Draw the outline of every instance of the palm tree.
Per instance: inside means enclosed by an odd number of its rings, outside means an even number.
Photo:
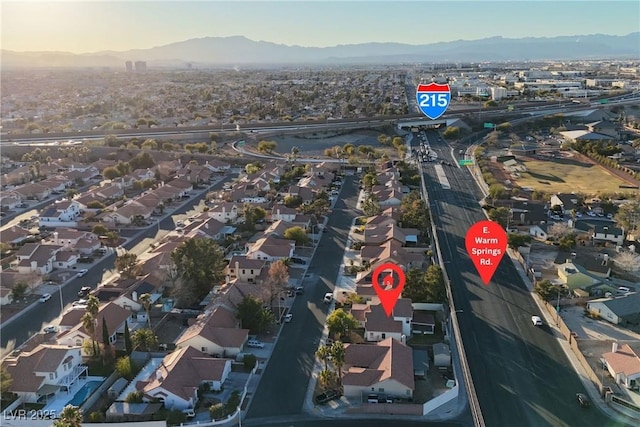
[[[323,344],[323,345],[319,347],[315,354],[318,358],[322,360],[324,363],[325,370],[328,370],[328,361],[331,356],[331,348],[328,346]]]
[[[71,405],[67,405],[61,410],[59,418],[53,424],[54,427],[80,427],[83,420],[82,412],[79,407]]]
[[[149,330],[150,328],[151,330],[150,310],[151,302],[151,296],[149,293],[145,293],[139,296],[139,300],[145,309],[147,317]]]
[[[345,347],[341,341],[336,341],[331,345],[330,350],[331,359],[334,366],[338,371],[338,384],[341,384],[342,376],[342,368],[345,363]]]
[[[325,369],[320,372],[318,376],[318,381],[321,387],[326,390],[332,388],[336,382],[336,373],[331,370]]]
[[[144,328],[137,330],[131,335],[131,339],[133,343],[134,349],[139,348],[143,349],[149,352],[151,348],[157,346],[157,337],[151,329]]]
[[[97,356],[98,352],[96,346],[95,339],[94,341],[94,336],[96,328],[96,320],[94,316],[88,311],[81,317],[81,322],[83,327],[87,332],[90,335],[92,344],[93,356]]]

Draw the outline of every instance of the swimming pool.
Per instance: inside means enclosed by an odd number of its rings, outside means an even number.
[[[71,400],[67,403],[68,405],[79,406],[101,385],[103,381],[88,381],[81,387]]]

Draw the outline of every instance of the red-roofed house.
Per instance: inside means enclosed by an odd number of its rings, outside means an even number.
[[[2,363],[13,379],[9,391],[15,393],[26,403],[44,403],[54,398],[59,391],[66,394],[70,386],[82,375],[86,375],[87,367],[83,365],[80,347],[72,347],[56,345],[40,345],[30,351],[23,351],[15,357],[8,357]]]
[[[208,355],[188,345],[171,353],[164,357],[162,363],[150,377],[136,383],[136,389],[143,392],[145,400],[157,399],[163,402],[165,407],[169,409],[181,410],[194,409],[198,400],[198,388],[204,383],[209,383],[212,390],[221,390],[223,384],[231,371],[231,360],[212,358]]]
[[[612,343],[612,352],[604,353],[603,356],[607,369],[616,382],[624,386],[629,389],[635,389],[640,385],[638,380],[640,377],[640,358],[628,344],[618,345],[618,343]]]
[[[235,357],[241,350],[248,338],[249,330],[239,328],[234,314],[229,310],[219,305],[209,314],[199,319],[179,336],[175,341],[176,347],[183,348],[181,347],[191,346],[205,353],[225,357]]]
[[[345,351],[345,368],[342,380],[345,396],[361,398],[368,393],[382,393],[392,397],[412,398],[415,387],[413,365],[413,353],[411,348],[392,338],[389,338],[375,344],[347,344]]]

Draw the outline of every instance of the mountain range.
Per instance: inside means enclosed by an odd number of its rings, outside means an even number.
[[[565,60],[594,59],[640,59],[640,31],[623,36],[601,35],[603,34],[514,39],[497,37],[474,40],[463,40],[416,45],[397,43],[371,43],[340,45],[325,48],[293,46],[263,41],[254,41],[242,36],[196,38],[151,48],[122,51],[107,51],[79,54],[64,52],[21,52],[5,50],[0,50],[1,68],[68,67],[124,67],[124,61],[146,61],[149,67],[184,67],[187,63],[198,67],[273,64],[308,64],[312,65],[347,64],[387,64],[413,62],[459,62]]]

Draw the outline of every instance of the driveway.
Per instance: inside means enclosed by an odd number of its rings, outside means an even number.
[[[584,308],[580,306],[566,307],[561,309],[560,314],[570,330],[576,333],[578,339],[609,340],[617,341],[640,340],[640,335],[624,328],[618,327],[603,320],[596,320],[589,318],[584,315]]]

